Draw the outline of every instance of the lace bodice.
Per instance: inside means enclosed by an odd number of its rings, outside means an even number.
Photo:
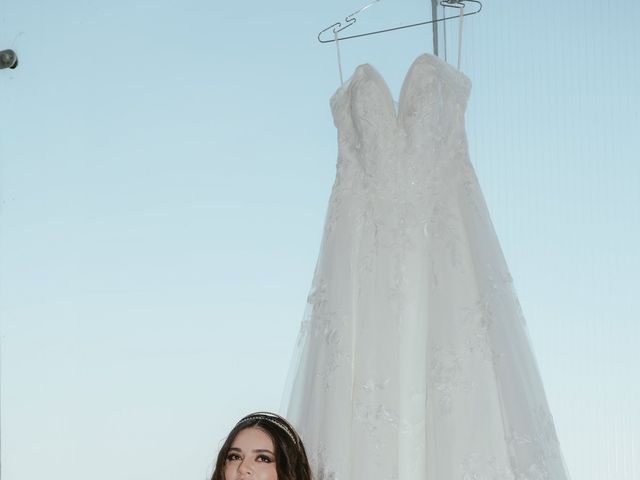
[[[453,153],[464,135],[464,114],[470,90],[471,84],[467,77],[436,57],[426,54],[417,58],[411,66],[405,78],[401,91],[397,111],[387,84],[380,74],[369,64],[359,65],[351,78],[331,97],[331,107],[339,138],[339,171],[355,169],[360,170],[362,175],[379,181],[390,175],[412,180],[408,183],[422,188],[428,177],[430,162],[447,161],[440,153],[444,151]]]

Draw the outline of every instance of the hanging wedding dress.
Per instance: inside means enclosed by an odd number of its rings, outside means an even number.
[[[317,480],[563,480],[568,478],[517,298],[477,180],[469,161],[464,125],[464,113],[471,86],[467,77],[436,57],[424,54],[413,63],[404,80],[397,113],[385,81],[370,64],[361,65],[330,100],[339,143],[337,174],[329,205],[324,235],[288,389],[286,413],[304,439]]]

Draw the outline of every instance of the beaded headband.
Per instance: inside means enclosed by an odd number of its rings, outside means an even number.
[[[241,425],[248,422],[255,421],[266,421],[278,427],[288,435],[296,446],[300,445],[297,438],[292,429],[288,424],[285,419],[275,414],[268,412],[257,412],[252,414],[248,415],[240,420],[236,425],[237,426]]]

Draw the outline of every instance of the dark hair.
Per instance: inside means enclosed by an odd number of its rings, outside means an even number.
[[[256,412],[242,418],[230,432],[219,452],[211,480],[225,480],[224,469],[228,452],[239,432],[248,428],[258,428],[265,432],[273,440],[276,469],[278,480],[311,480],[311,471],[303,443],[293,427],[283,418],[275,414],[267,412]]]

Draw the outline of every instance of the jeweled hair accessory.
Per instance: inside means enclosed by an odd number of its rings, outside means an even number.
[[[297,436],[286,420],[278,415],[270,412],[255,412],[241,419],[236,425],[237,426],[248,422],[257,421],[265,421],[275,425],[285,432],[291,439],[296,446],[300,444]]]

